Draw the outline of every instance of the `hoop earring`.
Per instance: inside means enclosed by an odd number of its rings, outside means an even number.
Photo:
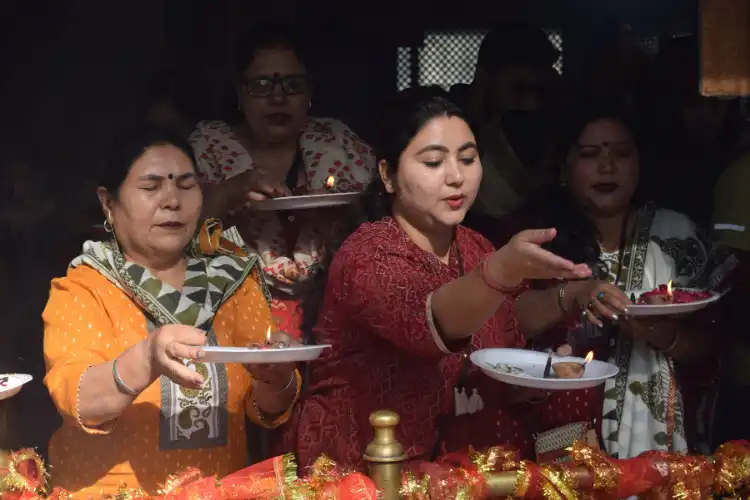
[[[111,211],[107,210],[107,215],[103,224],[103,226],[104,230],[108,233],[112,233],[113,231],[113,226],[111,220]]]
[[[312,106],[312,104],[311,99],[308,104],[308,108],[309,110]]]

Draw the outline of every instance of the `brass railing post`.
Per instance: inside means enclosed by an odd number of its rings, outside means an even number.
[[[400,420],[399,414],[389,410],[379,410],[370,415],[370,422],[374,429],[374,435],[372,440],[367,446],[363,458],[368,463],[369,475],[383,495],[383,500],[398,500],[402,477],[402,463],[406,458],[403,447],[396,439],[395,430]]]

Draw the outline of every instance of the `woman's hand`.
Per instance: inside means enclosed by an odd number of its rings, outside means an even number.
[[[247,210],[252,210],[254,203],[271,198],[291,196],[291,192],[287,186],[283,184],[270,179],[263,169],[256,168],[226,180],[210,188],[207,193],[206,207],[206,215],[220,217],[226,214],[236,216]]]
[[[202,348],[206,342],[206,335],[204,331],[190,326],[175,324],[169,324],[159,328],[147,338],[148,356],[148,364],[154,379],[161,375],[166,376],[174,382],[181,386],[191,388],[200,388],[204,382],[203,376],[183,364],[184,359],[197,361],[206,355]]]
[[[249,364],[245,365],[246,369],[250,372],[254,380],[261,382],[270,389],[277,392],[282,390],[289,386],[294,375],[295,363],[282,363],[280,364]],[[293,345],[298,345],[300,344],[284,333],[277,332],[271,334],[270,347],[287,347]]]
[[[565,284],[565,292],[572,295],[574,304],[585,314],[589,322],[601,328],[603,324],[600,318],[607,318],[615,322],[628,315],[628,306],[633,304],[623,292],[615,286],[605,281],[585,281]]]
[[[541,230],[528,230],[518,233],[505,245],[494,253],[489,264],[489,270],[501,284],[510,288],[520,285],[525,279],[577,279],[586,278],[591,275],[591,269],[585,264],[576,264],[544,249],[539,246],[554,239],[556,235],[556,229],[543,229]]]
[[[623,330],[634,337],[648,342],[654,348],[661,351],[668,351],[673,348],[676,344],[680,323],[679,318],[675,317],[648,317],[644,318],[628,318],[623,324]]]

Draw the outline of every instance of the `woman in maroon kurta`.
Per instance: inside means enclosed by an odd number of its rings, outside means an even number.
[[[316,342],[333,346],[311,366],[308,393],[299,408],[297,451],[302,470],[323,453],[345,466],[360,466],[365,445],[373,437],[368,415],[378,409],[394,409],[402,418],[396,434],[411,458],[429,459],[435,453],[463,448],[470,444],[480,448],[493,444],[511,444],[529,456],[531,436],[522,423],[527,395],[482,376],[467,359],[470,352],[482,347],[521,347],[525,343],[516,326],[514,299],[526,278],[587,277],[589,267],[574,264],[541,249],[540,244],[554,238],[554,230],[523,231],[497,252],[482,236],[459,225],[476,195],[482,171],[473,134],[457,108],[431,91],[420,89],[402,92],[386,116],[380,143],[380,177],[369,190],[370,200],[380,200],[388,216],[371,209],[366,222],[342,244],[328,271],[328,279],[314,334]]]

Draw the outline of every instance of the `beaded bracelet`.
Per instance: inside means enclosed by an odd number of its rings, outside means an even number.
[[[493,276],[489,270],[489,259],[485,259],[482,263],[481,270],[482,277],[486,285],[491,289],[507,295],[513,295],[518,293],[523,290],[524,286],[522,282],[514,286],[508,286],[503,284]]]

